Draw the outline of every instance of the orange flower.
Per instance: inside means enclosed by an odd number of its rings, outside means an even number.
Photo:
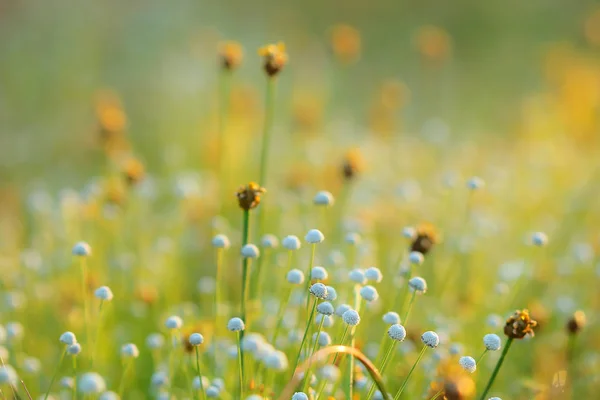
[[[287,64],[288,60],[288,56],[285,50],[286,50],[285,46],[283,42],[280,42],[276,44],[270,44],[263,47],[259,49],[258,54],[264,57],[264,67],[265,71],[269,77],[272,77],[279,73],[283,67]]]
[[[364,161],[362,155],[358,149],[352,149],[346,153],[346,155],[342,167],[343,174],[346,179],[349,180],[353,179],[357,173],[361,172],[364,168]]]
[[[351,26],[343,24],[340,24],[333,27],[331,34],[331,45],[334,55],[341,61],[345,63],[350,63],[355,61],[359,58],[361,50],[361,38],[358,30]]]
[[[222,62],[223,67],[228,70],[232,70],[236,68],[241,64],[243,56],[243,49],[241,45],[237,42],[233,41],[227,41],[219,44],[219,52]]]
[[[514,314],[506,320],[506,324],[504,328],[504,332],[507,337],[514,339],[521,339],[528,335],[534,336],[533,328],[537,327],[537,321],[531,319],[528,310],[516,310]]]
[[[265,193],[267,191],[255,182],[251,182],[246,186],[241,186],[238,190],[236,194],[240,207],[245,210],[249,210],[257,207],[260,203],[261,197],[260,199],[261,194]]]

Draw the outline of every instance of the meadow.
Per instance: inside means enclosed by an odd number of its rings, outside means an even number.
[[[565,6],[561,15],[536,24],[538,16],[556,11],[557,5],[538,2],[507,12],[504,2],[400,5],[382,0],[367,6],[360,2],[297,5],[183,2],[174,8],[157,1],[70,4],[60,0],[51,9],[34,1],[0,3],[0,135],[0,399],[294,399],[422,399],[433,400],[594,399],[600,389],[599,292],[600,266],[600,9],[591,2]]]

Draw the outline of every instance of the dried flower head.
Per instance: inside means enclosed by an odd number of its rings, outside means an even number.
[[[240,207],[244,210],[249,210],[255,208],[260,204],[261,195],[267,191],[255,182],[251,182],[246,186],[241,186],[238,190],[236,194],[238,201]]]
[[[283,42],[279,42],[276,44],[270,44],[263,47],[259,49],[258,54],[264,58],[264,67],[265,71],[269,77],[275,77],[288,62],[288,56],[286,52],[285,44]]]
[[[358,149],[352,149],[347,152],[345,156],[343,161],[342,168],[343,175],[346,180],[351,180],[355,178],[357,174],[361,172],[364,168],[364,161],[362,155]]]
[[[416,230],[416,236],[413,240],[410,250],[413,252],[418,252],[425,255],[430,251],[434,244],[438,243],[439,239],[437,232],[433,225],[428,223],[425,223],[418,226]]]
[[[575,312],[571,318],[567,321],[566,328],[569,334],[576,334],[585,326],[586,322],[586,317],[583,311],[580,310]]]
[[[333,54],[343,63],[350,63],[355,61],[359,58],[361,50],[361,39],[359,31],[354,27],[344,24],[340,24],[333,27],[331,31],[331,46]]]
[[[243,49],[239,42],[233,41],[226,41],[219,44],[219,54],[223,68],[227,70],[232,70],[236,68],[241,64],[243,56]]]
[[[528,310],[516,310],[514,314],[508,318],[505,325],[504,330],[505,335],[513,339],[522,339],[527,335],[534,336],[534,332],[533,328],[537,327],[537,321],[531,319]]]

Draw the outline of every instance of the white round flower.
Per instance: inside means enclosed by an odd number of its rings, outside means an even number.
[[[127,358],[135,358],[139,357],[139,351],[136,345],[132,343],[124,344],[121,348],[121,353],[122,357]]]
[[[319,299],[325,299],[327,296],[327,289],[325,285],[321,283],[315,283],[310,287],[309,292],[314,296]]]
[[[100,394],[106,390],[106,385],[104,379],[98,374],[94,372],[83,373],[79,379],[78,389],[80,393],[87,394]]]
[[[322,367],[319,372],[320,377],[325,380],[331,382],[335,382],[339,379],[341,374],[339,369],[337,366],[329,364]]]
[[[297,269],[291,269],[287,274],[287,281],[292,284],[299,285],[303,283],[305,279],[304,274],[301,270]]]
[[[77,243],[76,243],[72,249],[72,254],[76,256],[80,256],[82,257],[91,255],[92,250],[88,243],[81,241]]]
[[[361,269],[358,268],[351,270],[348,276],[350,280],[356,283],[361,285],[366,283],[366,279],[364,271]]]
[[[372,281],[376,283],[380,283],[382,281],[383,277],[382,273],[381,272],[378,268],[374,267],[369,267],[364,273],[365,276],[367,280]]]
[[[542,232],[536,232],[532,234],[531,241],[535,246],[541,247],[545,246],[548,242],[548,238],[546,234]]]
[[[59,339],[61,343],[65,344],[66,345],[71,345],[76,343],[77,341],[75,334],[69,331],[67,331],[62,334]]]
[[[208,377],[204,376],[200,377],[199,376],[195,376],[192,381],[192,385],[195,390],[199,390],[202,388],[207,388],[210,386],[210,382]]]
[[[169,378],[167,372],[163,371],[156,371],[151,377],[151,382],[152,386],[157,387],[161,387],[169,384]]]
[[[183,323],[182,319],[178,316],[171,316],[166,320],[165,325],[168,329],[179,329],[182,327]]]
[[[227,325],[227,329],[230,331],[235,332],[243,331],[245,329],[245,325],[243,321],[239,318],[235,317],[230,319]]]
[[[80,354],[82,349],[80,344],[78,343],[74,343],[74,344],[67,346],[67,353],[72,356],[76,356]]]
[[[269,234],[265,234],[261,239],[261,246],[265,248],[271,248],[269,249],[277,248],[279,245],[279,241],[275,235]]]
[[[265,360],[265,365],[269,368],[279,371],[283,371],[287,370],[289,365],[287,357],[284,352],[275,350],[268,355]]]
[[[343,313],[342,318],[346,324],[347,324],[351,326],[355,326],[359,324],[360,322],[360,317],[357,311],[353,310],[354,309],[349,309]]]
[[[264,400],[263,396],[255,394],[254,394],[247,396],[245,400]]]
[[[325,238],[322,232],[317,229],[312,229],[306,234],[305,239],[306,241],[311,244],[317,244],[323,242]]]
[[[322,281],[327,279],[328,278],[328,274],[325,268],[321,266],[316,266],[312,268],[311,273],[311,279],[315,280],[319,280]]]
[[[379,295],[375,287],[371,286],[372,285],[368,285],[361,288],[359,293],[361,297],[365,300],[369,302],[374,301],[378,299]]]
[[[337,294],[336,290],[332,287],[330,286],[326,286],[327,290],[327,295],[326,300],[329,301],[333,301],[337,299]]]
[[[482,179],[476,176],[470,178],[467,182],[467,187],[471,190],[477,190],[482,189],[485,185],[485,181]]]
[[[209,386],[206,390],[206,396],[209,398],[218,398],[220,395],[220,389],[214,386]]]
[[[212,238],[212,246],[216,248],[228,249],[230,247],[230,243],[229,239],[226,235],[222,234],[218,234]]]
[[[336,308],[335,313],[337,316],[342,317],[344,313],[352,308],[350,305],[346,304],[341,304]]]
[[[307,396],[304,392],[297,392],[293,394],[291,400],[309,400],[308,394]]]
[[[350,232],[345,235],[345,242],[353,246],[359,245],[361,241],[361,237],[358,233],[354,232]]]
[[[432,331],[428,331],[424,333],[423,333],[421,337],[422,343],[431,348],[436,348],[439,344],[439,338],[438,334]]]
[[[41,368],[41,364],[40,360],[34,357],[27,357],[23,359],[23,368],[27,373],[32,374],[36,374],[40,372]]]
[[[477,369],[476,362],[474,358],[469,356],[464,356],[459,359],[459,363],[462,368],[466,371],[470,373],[474,373]]]
[[[427,285],[426,280],[420,277],[414,277],[409,280],[409,286],[411,290],[421,294],[426,292],[427,288]]]
[[[333,196],[330,192],[322,190],[324,191],[320,191],[315,195],[313,199],[313,203],[316,205],[325,206],[332,206],[334,203],[334,198]]]
[[[198,346],[202,344],[203,344],[204,340],[203,336],[199,333],[192,333],[189,337],[189,343],[193,346]]]
[[[384,314],[383,319],[384,323],[391,325],[396,324],[400,324],[401,320],[399,314],[395,312],[391,311]]]
[[[75,380],[71,377],[64,377],[60,379],[59,386],[64,389],[73,389]]]
[[[317,305],[317,309],[316,307],[318,313],[324,315],[331,315],[334,313],[334,309],[333,305],[329,302],[325,301]]]
[[[414,239],[416,236],[417,235],[416,230],[414,227],[408,226],[406,227],[404,227],[402,231],[402,236],[405,238],[410,239]]]
[[[392,339],[396,341],[403,341],[406,337],[406,331],[404,327],[402,325],[398,324],[392,324],[388,329],[388,336]]]
[[[318,341],[318,345],[321,347],[328,346],[331,344],[331,338],[329,334],[327,332],[321,331],[320,333],[319,331],[318,339],[316,333],[313,334],[312,339],[313,343],[316,339]]]
[[[24,333],[24,329],[22,324],[18,322],[10,322],[5,325],[6,331],[6,335],[7,339],[11,340],[18,340],[22,338]]]
[[[497,397],[492,397],[487,400],[503,400],[501,398]]]
[[[17,373],[16,372],[12,366],[8,365],[0,365],[0,385],[8,384],[13,386],[17,385],[18,379]]]
[[[282,243],[283,247],[289,250],[296,250],[300,249],[301,245],[301,243],[298,237],[293,235],[287,235],[282,241]]]
[[[147,347],[153,350],[159,349],[163,347],[164,345],[165,340],[161,333],[153,333],[149,335],[148,335],[146,339],[146,343]]]
[[[409,255],[409,260],[411,264],[416,265],[422,265],[424,261],[424,255],[420,252],[416,251],[412,251]]]
[[[94,295],[97,298],[104,301],[111,301],[113,298],[113,294],[111,290],[108,286],[102,286],[95,290]]]
[[[486,334],[483,338],[483,342],[486,349],[492,351],[496,351],[500,349],[501,347],[501,340],[499,336],[495,334]]]
[[[225,383],[223,379],[218,377],[215,377],[213,380],[212,385],[220,391],[224,390],[225,386]]]
[[[241,255],[245,258],[258,258],[260,254],[258,247],[253,244],[247,244],[242,247],[241,251]]]
[[[323,321],[323,327],[328,328],[333,326],[334,324],[334,320],[332,316],[321,314],[317,314],[315,318],[315,322],[316,324],[320,324],[322,319]]]
[[[120,396],[116,393],[112,391],[107,391],[103,393],[98,397],[98,400],[120,400]]]

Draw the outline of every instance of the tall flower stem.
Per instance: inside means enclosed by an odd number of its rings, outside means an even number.
[[[444,390],[445,389],[442,389],[438,391],[430,400],[435,400],[441,396],[443,394]]]
[[[265,116],[263,128],[263,133],[260,159],[259,182],[262,186],[266,185],[267,172],[269,151],[274,111],[274,106],[275,86],[276,82],[275,78],[269,77],[267,80],[267,85],[265,101]]]
[[[491,388],[498,373],[506,356],[511,345],[514,339],[509,337],[498,361],[486,386],[481,396],[480,395],[480,400],[485,400],[487,394]]]
[[[218,125],[218,176],[221,178],[219,182],[224,182],[224,165],[227,121],[229,110],[230,90],[231,76],[232,74],[230,70],[225,68],[221,72],[219,76],[219,102]],[[221,185],[222,187],[226,185]]]
[[[311,322],[313,319],[318,301],[318,299],[315,299],[313,306],[307,321],[306,327],[298,352],[292,373],[292,374],[294,374],[296,369],[298,366],[300,358],[311,324]]]
[[[53,375],[50,382],[47,392],[45,393],[44,400],[48,400],[49,394],[56,379],[60,370],[60,368],[67,352],[66,347],[65,348],[62,353],[58,364],[54,374]]]
[[[394,340],[392,340],[392,341],[388,347],[382,359],[381,360],[381,365],[379,368],[379,374],[383,374],[385,370],[386,365],[387,366],[393,352],[393,350],[398,342]],[[376,386],[377,385],[373,384],[370,389],[367,395],[366,400],[370,400],[374,394]]]
[[[240,331],[238,331],[237,334],[237,344],[238,350],[237,348],[238,357],[239,379],[239,398],[242,399],[244,398],[243,393],[244,389],[244,385],[243,362],[243,356],[241,346],[241,336],[242,336]]]
[[[220,286],[223,264],[224,252],[224,248],[216,248],[216,262],[215,285],[214,308],[215,321],[217,329],[221,326],[220,322],[221,310],[220,308],[221,304],[221,284]]]
[[[84,321],[86,336],[86,342],[87,344],[91,343],[91,338],[89,318],[89,310],[87,291],[86,287],[87,285],[87,261],[86,257],[80,257],[81,275],[81,283],[82,295],[84,311]],[[93,357],[93,353],[89,356]]]
[[[95,358],[97,351],[98,344],[100,336],[100,332],[102,319],[102,312],[103,308],[104,300],[101,300],[100,302],[96,327],[96,333],[93,346],[90,363],[91,367],[93,367]]]
[[[416,297],[416,291],[414,291],[412,295],[409,303],[403,320],[402,320],[404,325],[406,326],[411,309]]]
[[[249,324],[246,314],[247,288],[248,274],[249,262],[249,258],[243,256],[242,263],[242,271],[241,304],[241,318],[248,326]],[[242,246],[248,245],[249,231],[249,210],[243,209],[243,221],[242,242]]]
[[[200,381],[201,398],[203,399],[206,397],[205,390],[202,379],[202,374],[201,376],[200,370],[199,353],[198,346],[195,346],[196,367],[196,371]]]
[[[325,316],[323,314],[317,330],[313,347],[309,354],[309,360],[315,352],[318,345],[319,339],[319,335],[322,329],[325,320]],[[310,375],[312,374],[313,364],[311,363],[308,368],[307,372],[305,373],[303,391],[307,391],[310,381]]]
[[[346,324],[344,329],[340,340],[339,345],[344,345],[345,340],[348,334],[350,325],[348,325]],[[335,365],[340,353],[336,353],[335,355],[332,363]]]
[[[129,372],[133,365],[133,358],[130,358],[126,360],[126,361],[121,379],[121,381],[119,387],[119,398],[123,398],[123,396],[125,389],[126,382],[129,374]]]
[[[485,349],[476,361],[477,366],[484,357],[487,354],[488,350],[489,349]]]
[[[314,263],[315,254],[316,250],[316,244],[312,243],[314,244],[311,244],[311,252],[309,260],[308,268],[305,276],[306,284],[305,290],[306,290],[307,297],[306,308],[307,312],[308,312],[310,301],[310,295],[309,291],[311,283],[311,273]]]
[[[77,399],[77,358],[74,354],[72,357],[73,373],[73,399]]]
[[[273,336],[271,343],[275,344],[282,326],[283,324],[284,314],[290,301],[293,290],[293,286],[288,289],[287,295],[285,296],[286,300],[286,302],[281,304],[277,314],[276,321],[277,321]]]
[[[401,387],[394,398],[394,400],[398,400],[403,392],[407,384],[409,379],[417,365],[423,356],[427,347],[428,346],[423,346],[423,347],[418,356],[417,359],[411,368]]]

